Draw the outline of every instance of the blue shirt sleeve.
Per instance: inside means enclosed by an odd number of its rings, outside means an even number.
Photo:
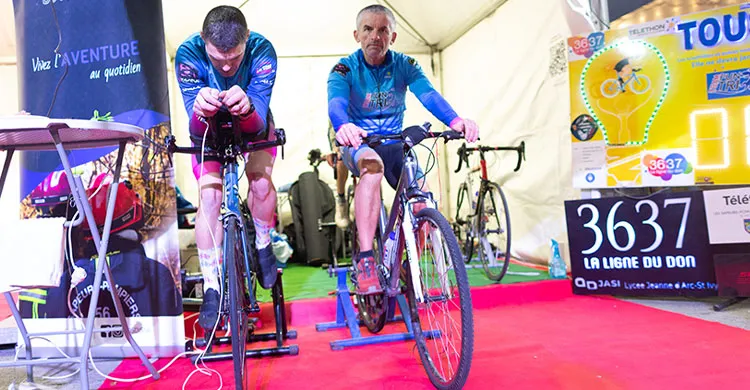
[[[175,58],[175,72],[177,76],[178,85],[180,89],[188,118],[192,118],[194,101],[200,89],[207,86],[206,78],[207,78],[205,67],[201,65],[203,62],[196,54],[196,48],[192,47],[189,42],[184,42],[178,49]]]
[[[434,88],[423,72],[421,67],[413,57],[404,56],[401,66],[406,76],[406,81],[409,88],[423,105],[428,110],[439,120],[447,126],[458,116],[448,102]]]
[[[334,66],[329,75],[328,80],[328,111],[330,120],[334,130],[337,131],[342,125],[350,122],[348,111],[349,99],[351,87],[351,69],[343,59]]]
[[[251,54],[252,64],[249,68],[247,78],[251,81],[246,88],[246,94],[253,104],[257,113],[263,121],[264,127],[268,125],[266,121],[269,108],[272,91],[275,81],[277,70],[277,56],[271,42],[263,38],[262,42],[254,47]]]

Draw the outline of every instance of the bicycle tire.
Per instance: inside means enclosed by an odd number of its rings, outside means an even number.
[[[224,260],[227,272],[227,291],[229,298],[229,318],[231,333],[231,339],[235,390],[243,390],[247,388],[245,377],[245,365],[248,319],[245,309],[249,303],[246,287],[246,279],[244,275],[245,252],[244,252],[241,238],[240,221],[235,217],[230,217],[226,222],[225,237],[226,247]]]
[[[604,97],[608,98],[612,98],[616,97],[621,90],[618,81],[615,79],[607,79],[602,83],[600,87],[600,91]]]
[[[511,228],[509,211],[506,198],[499,185],[495,183],[489,182],[480,195],[479,204],[479,215],[477,220],[480,225],[478,231],[479,240],[478,249],[478,254],[486,275],[489,279],[497,282],[501,281],[507,272],[510,261],[511,239]],[[505,236],[504,248],[502,248],[502,265],[499,267],[490,267],[490,256],[494,256],[497,262],[501,259],[497,256],[501,254],[493,249],[493,241],[494,247],[503,246],[502,236]],[[497,237],[488,238],[487,222],[484,217],[490,219],[494,217],[496,223]],[[488,196],[492,202],[491,207],[494,215],[486,215],[487,208],[485,206]],[[499,200],[493,196],[493,190],[496,190],[499,195]],[[502,205],[502,218],[500,216],[498,205]],[[501,224],[501,220],[506,223],[504,230]]]
[[[452,348],[447,352],[448,358],[455,357],[457,351],[459,351],[456,373],[450,378],[446,379],[439,371],[434,362],[438,360],[431,354],[420,314],[420,308],[414,293],[414,278],[409,267],[406,293],[410,308],[414,337],[421,360],[430,381],[437,389],[444,390],[462,389],[468,377],[472,362],[474,343],[474,329],[471,297],[468,279],[464,263],[460,261],[455,261],[461,254],[458,242],[446,218],[435,209],[425,208],[416,214],[415,233],[420,231],[424,222],[430,221],[440,232],[450,258],[450,263],[446,266],[454,271],[455,281],[455,288],[450,288],[451,293],[455,290],[458,294],[449,299],[442,299],[448,303],[457,297],[460,301],[457,306],[460,313],[461,336],[460,349]],[[450,332],[440,331],[438,339],[443,339],[437,342],[430,341],[432,345],[445,344]],[[437,300],[432,296],[423,305]],[[435,315],[428,315],[423,318],[429,321]],[[445,325],[443,321],[438,320],[434,323]],[[453,330],[456,326],[448,326],[449,330]],[[425,271],[421,270],[420,274],[425,276]],[[434,324],[430,324],[429,328],[433,328]],[[419,281],[424,286],[424,280]]]
[[[642,94],[646,92],[650,89],[651,85],[651,81],[649,77],[645,74],[637,75],[633,74],[633,80],[629,83],[628,87],[633,93],[638,95]]]
[[[462,183],[459,188],[457,199],[456,215],[455,219],[458,226],[456,239],[460,240],[460,243],[464,257],[464,262],[468,264],[471,260],[473,256],[474,240],[472,229],[472,220],[468,218],[474,211],[471,206],[471,199],[466,185]],[[469,207],[468,214],[461,216],[464,199]]]
[[[361,323],[372,333],[378,333],[383,329],[387,321],[388,301],[385,292],[378,294],[361,295],[354,293]],[[352,266],[356,267],[355,258],[359,253],[359,249],[356,225],[355,221],[351,221]],[[378,265],[382,264],[382,257],[380,256],[381,240],[376,231],[373,248],[375,253],[374,257]]]

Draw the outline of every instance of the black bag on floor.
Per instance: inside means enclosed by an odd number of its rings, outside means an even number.
[[[324,228],[319,232],[318,227],[318,221],[327,222],[333,222],[335,215],[335,201],[333,192],[327,184],[320,180],[315,172],[305,172],[300,175],[298,181],[293,184],[289,191],[295,234],[295,243],[294,252],[303,258],[307,264],[316,266],[331,261],[330,254],[329,233],[330,229]]]

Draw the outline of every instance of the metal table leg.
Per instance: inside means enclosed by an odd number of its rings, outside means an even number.
[[[105,222],[101,239],[98,236],[98,231],[91,207],[83,189],[74,179],[70,164],[56,129],[51,129],[50,132],[67,175],[67,179],[71,187],[76,204],[83,211],[98,249],[98,259],[92,287],[93,288],[86,322],[86,326],[80,360],[80,374],[81,384],[84,389],[88,389],[88,357],[90,349],[96,311],[102,278],[106,266],[107,277],[119,320],[122,326],[123,333],[132,347],[154,379],[159,379],[159,374],[132,337],[123,314],[121,303],[116,291],[106,259],[107,250],[117,193],[117,188],[126,144],[125,140],[120,142],[115,168],[113,184],[110,189]]]

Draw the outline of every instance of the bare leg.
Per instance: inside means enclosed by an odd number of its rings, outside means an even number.
[[[221,261],[221,245],[223,238],[223,230],[219,218],[222,194],[222,183],[219,173],[206,173],[200,177],[198,182],[200,194],[200,200],[195,221],[196,244],[199,252],[200,267],[204,278],[204,292],[211,288],[220,291],[219,282],[219,268]]]
[[[272,250],[270,232],[275,226],[274,215],[277,199],[276,190],[272,182],[271,177],[275,157],[268,151],[259,151],[251,154],[247,160],[246,171],[249,183],[248,204],[251,211],[256,234],[255,240],[258,253],[257,261],[260,268],[259,282],[263,288],[268,289],[272,288],[276,280],[277,274],[276,259]]]
[[[254,219],[270,227],[274,227],[274,216],[277,201],[276,190],[272,182],[271,178],[275,157],[265,151],[259,151],[251,154],[248,159],[246,166],[246,173],[249,183],[248,204]],[[258,236],[261,234],[267,235],[269,231],[261,232],[257,231],[256,225],[256,240],[266,244],[270,241],[270,237],[262,236]]]
[[[339,159],[335,165],[336,173],[337,198],[336,201],[336,223],[339,228],[344,229],[348,227],[350,222],[349,217],[349,212],[346,197],[346,183],[348,178],[349,172],[344,163]]]
[[[381,202],[380,187],[383,177],[383,163],[380,157],[372,150],[365,150],[362,154],[358,162],[358,167],[360,171],[360,177],[354,197],[355,209],[355,217],[357,228],[360,251],[368,251],[372,250],[372,245],[379,216]]]
[[[349,172],[344,163],[340,159],[336,165],[337,175],[336,186],[338,195],[345,195],[347,179],[348,179]]]

